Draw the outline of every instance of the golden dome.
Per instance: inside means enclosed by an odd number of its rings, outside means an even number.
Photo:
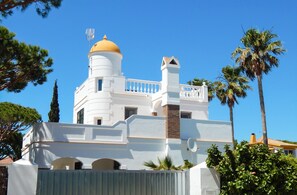
[[[113,42],[108,40],[107,41],[107,37],[105,34],[103,38],[101,41],[99,41],[93,45],[90,51],[90,53],[95,52],[116,52],[121,54],[119,47]]]

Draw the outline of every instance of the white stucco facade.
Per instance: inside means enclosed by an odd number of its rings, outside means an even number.
[[[36,164],[41,168],[57,168],[59,159],[65,159],[64,164],[59,163],[59,167],[63,166],[67,169],[76,169],[75,163],[80,162],[83,169],[89,169],[100,167],[96,163],[101,159],[111,159],[117,162],[121,169],[145,169],[143,162],[151,160],[156,161],[158,157],[162,158],[169,154],[176,165],[182,165],[184,160],[188,160],[195,164],[202,162],[206,159],[206,151],[212,144],[216,144],[220,147],[232,143],[231,134],[231,127],[229,122],[208,121],[208,109],[207,86],[195,86],[180,84],[179,79],[180,63],[175,57],[163,57],[161,63],[162,81],[150,81],[126,78],[122,73],[121,66],[122,55],[119,48],[105,37],[102,41],[97,42],[91,49],[89,56],[88,78],[75,90],[74,95],[73,124],[53,123],[43,123],[37,124],[24,136],[23,151],[23,157]],[[173,126],[167,123],[168,119],[174,115],[170,106],[176,106],[180,115]],[[187,141],[190,138],[194,139],[198,146],[197,152],[191,152],[187,147]],[[170,132],[172,128],[178,130],[178,134]],[[108,161],[102,161],[101,164],[108,164]]]

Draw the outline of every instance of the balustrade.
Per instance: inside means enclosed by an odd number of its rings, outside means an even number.
[[[181,84],[180,87],[180,97],[183,98],[188,99],[192,99],[203,98],[202,91],[203,90],[201,86],[199,86],[185,85]]]
[[[126,92],[137,93],[151,94],[159,92],[161,89],[161,84],[160,82],[150,81],[142,80],[130,79],[126,79],[126,86],[125,90]]]
[[[129,93],[153,94],[158,92],[161,91],[161,82],[143,80],[131,79],[126,79],[125,91]],[[204,90],[202,86],[194,86],[190,85],[180,84],[180,98],[183,99],[202,100],[204,99]]]

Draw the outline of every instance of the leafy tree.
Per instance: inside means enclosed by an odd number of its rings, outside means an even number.
[[[216,145],[212,144],[210,148],[207,150],[208,154],[208,158],[206,159],[206,163],[209,167],[211,166],[213,167],[218,166],[223,157],[221,152]]]
[[[53,95],[52,100],[50,106],[50,112],[48,113],[49,121],[50,122],[59,122],[60,117],[59,115],[60,109],[59,111],[58,95],[58,90],[57,81],[56,79],[53,90]]]
[[[32,125],[37,122],[41,122],[41,117],[39,113],[34,109],[33,108],[25,107],[15,104],[7,102],[1,102],[0,105],[0,142],[2,142],[9,138],[10,135],[18,131],[22,131],[27,129]]]
[[[221,155],[218,151],[217,146],[213,145],[208,150],[207,166],[214,168],[220,174],[221,182],[221,194],[264,194],[297,194],[297,160],[291,156],[287,156],[280,152],[271,152],[267,146],[262,144],[256,145],[250,145],[246,142],[242,142],[237,145],[235,150],[230,150],[229,146],[225,146],[225,154]]]
[[[285,51],[282,47],[281,41],[275,40],[277,37],[277,35],[268,30],[262,31],[257,30],[253,28],[247,31],[241,40],[243,47],[236,48],[232,54],[233,57],[240,66],[246,75],[252,80],[257,79],[260,103],[262,123],[263,138],[264,144],[268,145],[267,133],[266,116],[265,110],[263,90],[262,81],[263,74],[268,74],[273,67],[278,67],[279,63],[277,56],[284,53]]]
[[[0,91],[5,89],[10,92],[19,92],[27,86],[28,82],[31,82],[35,85],[43,84],[47,79],[47,74],[52,72],[51,66],[53,62],[51,58],[48,58],[48,52],[45,50],[37,46],[27,45],[14,39],[15,34],[8,31],[9,30],[2,26],[0,26],[0,87]]]
[[[21,153],[23,136],[22,133],[18,132],[13,132],[7,136],[7,138],[0,142],[0,159],[4,159],[5,157],[9,156],[13,158],[13,160],[16,160],[21,159]]]
[[[211,81],[201,78],[203,79],[195,78],[193,80],[186,82],[190,85],[198,86],[202,86],[204,82],[205,84],[208,88],[208,100],[209,102],[212,101],[213,97],[214,98],[215,91],[213,83]]]
[[[36,9],[36,12],[43,17],[46,17],[51,9],[52,8],[56,8],[60,7],[62,0],[2,0],[0,3],[0,12],[2,17],[6,17],[13,14],[14,9],[21,9],[21,11],[27,10],[26,9],[30,6],[28,5],[34,4]]]
[[[193,165],[193,164],[187,160],[184,160],[184,164],[183,166],[179,166],[177,167],[174,165],[172,160],[171,157],[167,156],[163,159],[158,158],[158,164],[156,164],[152,161],[144,162],[144,166],[148,167],[154,170],[183,170],[188,169],[194,166]]]
[[[244,77],[241,73],[241,69],[239,68],[234,68],[230,66],[225,66],[227,67],[222,68],[222,72],[218,79],[214,84],[217,98],[219,99],[222,105],[226,105],[227,104],[229,108],[230,117],[232,132],[232,141],[235,148],[234,128],[233,111],[233,110],[235,103],[238,104],[238,102],[237,98],[243,97],[243,98],[247,96],[246,90],[251,89],[251,88],[248,84],[249,81],[247,77]]]

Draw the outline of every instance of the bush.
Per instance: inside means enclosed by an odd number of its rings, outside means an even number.
[[[246,142],[242,142],[232,151],[229,146],[225,146],[225,153],[222,155],[219,151],[217,146],[215,145],[208,149],[208,157],[206,161],[208,167],[212,167],[220,174],[221,180],[221,194],[297,194],[297,160],[291,156],[287,156],[280,151],[275,153],[271,152],[266,145],[250,145]]]

